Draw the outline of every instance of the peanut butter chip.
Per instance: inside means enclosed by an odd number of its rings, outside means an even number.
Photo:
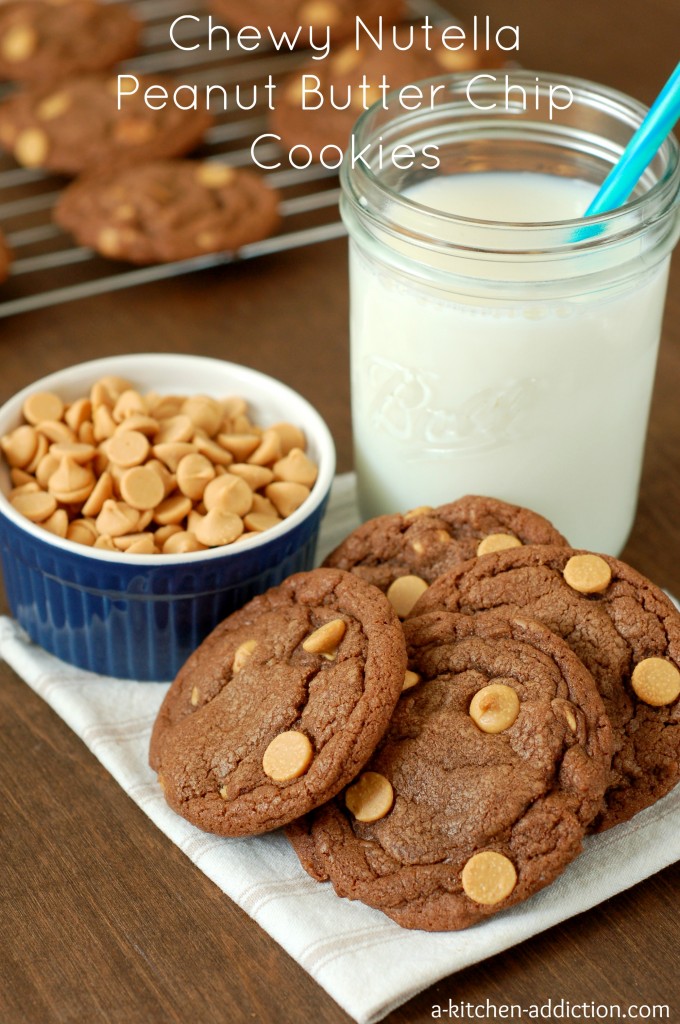
[[[280,480],[298,483],[311,488],[317,478],[317,466],[298,448],[293,448],[288,455],[274,463],[273,470],[275,477]]]
[[[505,856],[494,851],[484,851],[471,857],[464,866],[461,877],[463,890],[468,897],[475,902],[484,905],[494,905],[505,899],[515,888],[517,881],[517,874],[513,863]]]
[[[260,533],[270,529],[282,522],[281,518],[277,516],[267,515],[255,513],[248,513],[243,518],[245,528],[249,531]]]
[[[45,132],[38,128],[29,128],[20,132],[14,142],[13,150],[16,160],[25,167],[39,167],[43,165],[49,152],[49,141]]]
[[[2,438],[2,447],[9,466],[23,468],[33,459],[38,447],[38,434],[33,426],[24,424]]]
[[[143,510],[154,509],[163,501],[165,494],[163,482],[158,474],[152,469],[145,466],[138,466],[127,470],[121,477],[120,486],[121,498],[134,509]]]
[[[420,674],[410,670],[406,670],[404,681],[402,687],[402,692],[403,692],[417,685],[421,680]]]
[[[270,742],[263,756],[263,769],[266,775],[277,782],[287,782],[299,777],[307,771],[313,759],[313,749],[309,738],[303,733],[296,731],[288,731],[278,735]]]
[[[514,536],[509,534],[496,533],[488,535],[481,540],[476,551],[477,556],[481,556],[493,552],[522,546],[522,542]]]
[[[122,536],[135,530],[139,520],[139,513],[123,502],[117,502],[112,499],[107,499],[103,504],[102,509],[97,517],[96,522],[97,531],[101,534],[105,534],[113,538]]]
[[[376,772],[368,771],[362,774],[356,782],[347,789],[345,796],[345,802],[348,809],[358,821],[370,823],[381,819],[391,810],[394,799],[393,787],[386,777]]]
[[[387,590],[387,597],[399,617],[403,619],[407,617],[419,598],[428,588],[428,583],[420,577],[413,575],[406,575],[396,578]]]
[[[631,679],[632,686],[639,699],[652,706],[658,707],[674,703],[680,695],[680,672],[674,664],[662,658],[656,657],[650,657],[638,663],[634,668]]]
[[[403,519],[408,522],[427,514],[433,511],[432,507],[423,505],[410,510],[404,514]]]
[[[461,72],[471,70],[476,67],[476,55],[468,49],[454,51],[447,48],[440,48],[435,54],[435,58],[441,67],[450,72]]]
[[[251,510],[253,499],[253,494],[247,483],[239,477],[227,472],[208,482],[204,489],[203,498],[206,508],[209,512],[214,509],[232,513],[238,516],[244,516]]]
[[[42,491],[30,491],[32,492],[17,494],[11,499],[11,503],[17,511],[33,522],[42,522],[52,516],[57,508],[56,500],[52,495]]]
[[[590,554],[572,556],[567,562],[563,571],[564,578],[568,585],[578,592],[585,594],[603,593],[611,582],[611,570],[607,562],[598,555]]]
[[[199,541],[209,547],[219,546],[231,543],[243,532],[243,523],[239,515],[217,508],[209,511],[194,530],[196,536]]]
[[[227,165],[216,162],[207,161],[198,165],[196,172],[196,177],[200,184],[208,188],[220,188],[228,185],[235,179],[235,170]]]
[[[574,712],[569,708],[565,708],[564,713],[565,719],[570,730],[575,734],[577,730],[577,722]]]
[[[171,535],[163,541],[161,550],[165,554],[179,554],[205,550],[206,546],[200,543],[192,532],[188,531],[180,531]]]
[[[323,655],[331,659],[335,657],[338,646],[346,632],[346,622],[342,619],[338,618],[324,624],[307,637],[302,644],[303,649],[309,653],[315,653]]]
[[[309,0],[300,9],[299,15],[302,22],[319,26],[326,25],[331,26],[337,21],[340,12],[336,4],[330,0]]]
[[[6,60],[17,63],[27,60],[35,51],[38,40],[35,30],[27,23],[19,22],[10,28],[1,42],[2,53]]]
[[[106,446],[106,453],[111,462],[124,468],[136,466],[144,462],[149,452],[149,441],[145,435],[137,431],[126,431],[111,437]]]
[[[342,75],[350,71],[359,64],[361,57],[360,52],[352,45],[348,45],[338,52],[333,61],[333,68],[336,73]]]
[[[215,471],[213,465],[204,455],[194,453],[183,456],[177,467],[177,483],[180,491],[195,501],[200,500],[203,496],[207,484],[215,478]]]
[[[50,121],[60,116],[68,110],[72,104],[72,97],[68,92],[62,91],[50,95],[41,101],[37,108],[37,113],[39,118],[44,121]]]
[[[265,495],[271,502],[280,516],[285,518],[293,513],[296,509],[302,505],[310,493],[309,488],[304,485],[292,482],[276,481],[265,487]]]
[[[483,732],[494,734],[499,733],[510,727],[516,721],[520,708],[519,697],[514,689],[506,684],[492,683],[479,690],[472,699],[469,710],[470,717]]]
[[[36,392],[27,397],[23,405],[22,411],[25,418],[30,424],[36,425],[45,420],[61,420],[64,409],[64,404],[59,396],[50,392]]]
[[[235,653],[232,668],[233,673],[240,671],[253,654],[258,642],[254,639],[249,639],[240,644]]]
[[[71,456],[66,455],[61,457],[58,467],[50,477],[48,483],[49,492],[61,499],[62,495],[84,494],[83,499],[87,498],[94,486],[95,478],[92,469],[88,466],[83,466],[76,462]]]

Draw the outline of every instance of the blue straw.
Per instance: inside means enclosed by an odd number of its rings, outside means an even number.
[[[654,157],[680,117],[680,62],[665,85],[643,121],[624,150],[620,158],[607,177],[586,211],[586,217],[607,212],[622,206],[630,196],[643,173]]]

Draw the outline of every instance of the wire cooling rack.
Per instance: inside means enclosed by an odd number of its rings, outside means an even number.
[[[66,179],[17,166],[9,155],[0,155],[0,225],[15,256],[9,279],[0,286],[0,318],[232,262],[303,247],[342,236],[345,232],[338,215],[339,188],[336,172],[315,164],[304,170],[285,165],[276,144],[259,143],[257,154],[269,163],[281,158],[282,169],[263,172],[268,182],[282,193],[282,228],[276,236],[243,247],[237,254],[210,254],[173,263],[139,268],[106,261],[88,248],[79,246],[51,220],[51,209]],[[143,25],[142,54],[120,65],[120,72],[170,73],[199,85],[218,81],[223,85],[241,83],[245,86],[266,81],[268,75],[284,76],[309,59],[305,52],[210,53],[205,45],[187,52],[171,45],[168,30],[173,19],[185,14],[203,15],[193,34],[184,32],[184,43],[204,42],[206,10],[201,4],[183,0],[127,0]],[[219,115],[198,153],[202,158],[227,159],[234,167],[251,164],[251,143],[268,129],[265,110],[256,108],[248,113],[237,111]],[[452,16],[430,0],[409,0],[409,12],[413,18],[446,16],[450,21]],[[9,86],[0,89],[0,96],[9,91]]]

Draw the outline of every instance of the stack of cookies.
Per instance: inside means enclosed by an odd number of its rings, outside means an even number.
[[[621,824],[668,792],[680,778],[680,615],[664,593],[616,558],[574,550],[548,521],[533,512],[493,499],[467,497],[443,506],[380,517],[358,527],[326,560],[322,568],[291,577],[224,621],[191,656],[168,691],[154,727],[149,757],[170,806],[199,827],[226,836],[255,835],[284,825],[303,866],[316,880],[330,880],[338,894],[376,907],[404,927],[431,930],[461,929],[517,903],[552,882],[580,852],[584,834]]]

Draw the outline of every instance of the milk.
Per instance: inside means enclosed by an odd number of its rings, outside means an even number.
[[[488,280],[480,297],[456,271],[456,261],[440,259],[447,272],[435,284],[430,273],[398,268],[401,241],[388,238],[391,267],[352,241],[350,254],[352,399],[353,427],[361,512],[366,517],[425,504],[438,505],[468,493],[489,495],[534,508],[550,518],[574,545],[616,554],[623,547],[634,515],[667,278],[668,256],[648,270],[642,260],[639,275],[623,284],[590,286],[587,275],[560,292],[544,286],[542,261],[521,267],[521,277],[538,282],[533,293],[524,286],[516,299],[488,279],[508,275],[508,268],[485,259],[479,268]],[[405,193],[409,200],[445,213],[491,221],[544,222],[582,217],[595,188],[580,180],[527,172],[499,172],[430,177]],[[503,247],[506,235],[487,228],[485,242]],[[423,250],[423,260],[436,270],[440,255]],[[573,227],[565,227],[565,245],[573,240]]]

